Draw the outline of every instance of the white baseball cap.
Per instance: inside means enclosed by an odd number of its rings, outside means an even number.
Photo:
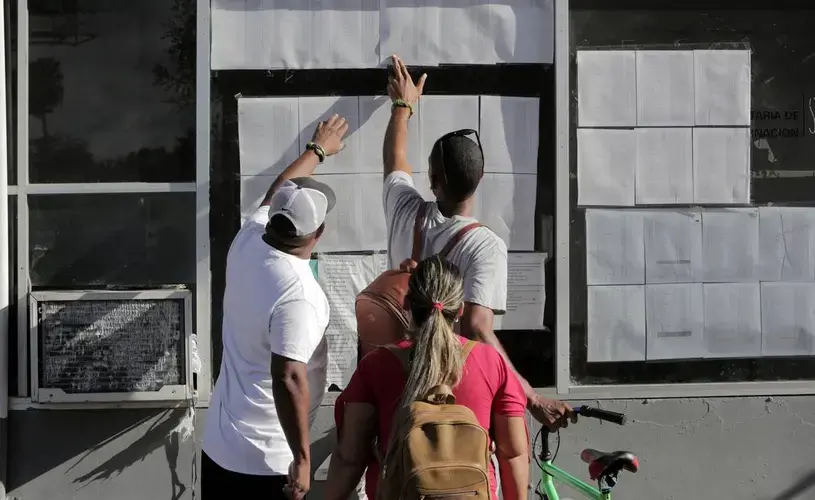
[[[272,197],[270,205],[269,218],[279,215],[286,217],[292,224],[295,230],[295,234],[290,236],[307,236],[317,231],[324,222],[327,214],[334,207],[336,200],[333,190],[328,186],[309,177],[301,177],[287,180],[276,190]]]

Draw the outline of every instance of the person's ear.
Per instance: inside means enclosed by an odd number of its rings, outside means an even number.
[[[459,308],[456,314],[456,320],[458,320],[463,316],[464,312],[464,303],[462,303]]]

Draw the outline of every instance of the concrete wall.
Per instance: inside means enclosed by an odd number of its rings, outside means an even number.
[[[636,500],[733,499],[790,500],[815,498],[815,397],[790,397],[593,402],[588,403],[629,414],[629,425],[620,427],[587,419],[563,432],[557,463],[580,477],[588,477],[577,455],[585,446],[608,451],[627,449],[640,455],[641,471],[635,475],[623,475],[614,493],[617,498]],[[167,437],[183,416],[184,411],[134,410],[108,411],[19,411],[10,413],[10,496],[19,500],[103,499],[108,500],[191,500],[192,469],[195,446],[193,440],[182,442]],[[318,467],[331,449],[332,408],[324,407],[313,432],[315,442],[313,466]],[[311,498],[322,498],[320,481],[315,482]],[[580,498],[563,489],[562,500]],[[200,429],[206,414],[199,412],[196,427]]]

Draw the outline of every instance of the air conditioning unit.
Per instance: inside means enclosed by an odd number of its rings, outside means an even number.
[[[158,289],[133,291],[38,291],[31,294],[30,312],[31,374],[32,402],[44,403],[176,401],[190,399],[193,391],[193,377],[190,361],[192,325],[192,293],[185,289]]]

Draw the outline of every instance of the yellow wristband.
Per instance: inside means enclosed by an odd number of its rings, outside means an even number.
[[[409,117],[410,116],[412,116],[414,112],[413,107],[411,104],[401,99],[396,99],[395,101],[394,99],[392,106],[392,110],[398,107],[401,107],[409,109],[410,113]]]

